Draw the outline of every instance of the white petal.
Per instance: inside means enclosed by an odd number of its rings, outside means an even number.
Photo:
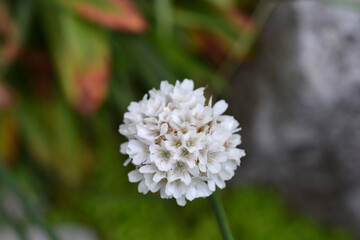
[[[169,182],[173,182],[178,179],[179,179],[179,178],[178,174],[177,174],[172,173],[168,175],[168,180]]]
[[[173,195],[176,198],[178,198],[182,196],[184,192],[184,188],[182,184],[180,183],[175,183],[174,186],[175,184]]]
[[[234,171],[230,170],[231,171],[221,171],[219,174],[219,175],[223,180],[227,180],[231,179],[234,175]]]
[[[153,174],[147,173],[143,175],[145,176],[144,177],[146,186],[148,186],[148,188],[151,184],[155,183],[153,181]]]
[[[172,196],[175,190],[175,187],[173,183],[169,182],[166,184],[165,191],[166,195]]]
[[[151,154],[155,154],[162,150],[162,149],[159,145],[155,144],[151,144],[149,148],[149,150]]]
[[[197,196],[200,197],[206,197],[210,195],[211,193],[211,192],[208,186],[205,182],[201,181],[196,185],[197,192]]]
[[[123,154],[127,154],[127,151],[126,151],[128,144],[128,142],[126,142],[120,145],[120,152]]]
[[[165,123],[161,125],[160,130],[160,135],[163,135],[167,133],[168,129],[168,125],[169,124]]]
[[[173,88],[174,87],[170,84],[169,83],[168,81],[162,81],[160,84],[160,89],[162,93],[167,95],[171,93]]]
[[[215,182],[213,180],[209,180],[208,183],[209,188],[211,191],[215,191]]]
[[[225,188],[226,185],[225,182],[218,177],[217,177],[215,178],[214,179],[214,180],[217,186],[222,189]]]
[[[146,166],[142,166],[139,170],[140,173],[153,173],[157,171],[157,168],[153,165],[144,165]]]
[[[128,107],[129,112],[136,112],[140,110],[141,108],[140,104],[137,102],[133,102],[135,101],[131,102],[129,106]],[[146,94],[145,96],[147,96]]]
[[[124,162],[123,166],[125,166],[125,167],[131,162],[131,158],[129,158]]]
[[[142,180],[139,184],[138,187],[138,191],[141,193],[146,194],[149,190],[150,189],[146,186],[145,181],[146,180]]]
[[[217,124],[213,126],[210,131],[213,139],[214,140],[220,143],[220,145],[226,144],[225,143],[232,135],[231,131],[227,129],[223,126],[219,124]]]
[[[181,180],[187,185],[189,185],[191,182],[191,177],[188,173],[184,173],[183,175],[182,173]]]
[[[128,126],[125,124],[123,124],[119,126],[119,130],[118,130],[120,134],[124,135],[125,136],[129,135],[128,134]]]
[[[202,172],[206,172],[206,168],[207,170],[206,165],[207,164],[199,164],[199,170]]]
[[[160,194],[161,198],[166,199],[172,197],[168,195],[166,193],[166,187],[167,183],[165,186],[165,184],[161,186],[160,190]]]
[[[220,172],[221,168],[221,164],[217,162],[213,161],[208,164],[208,169],[211,173],[215,174],[219,172]]]
[[[137,154],[133,157],[133,161],[132,161],[134,165],[139,165],[145,161],[147,160],[147,158],[145,154]]]
[[[188,172],[194,176],[197,176],[199,174],[199,170],[198,167],[196,167],[188,169]]]
[[[155,161],[156,166],[157,166],[160,171],[166,171],[170,170],[172,164],[171,164],[170,160],[163,160],[157,159],[157,161]]]
[[[196,164],[195,159],[191,159],[187,161],[188,165],[190,168],[194,168]]]
[[[183,196],[179,198],[176,198],[176,201],[179,206],[185,206],[186,205],[186,201],[184,196]]]
[[[137,170],[134,170],[128,173],[129,181],[132,182],[138,182],[144,178],[142,174]]]
[[[186,198],[191,201],[196,198],[196,194],[197,192],[195,188],[196,187],[192,187],[188,189],[186,193]]]
[[[218,116],[224,113],[228,107],[228,104],[223,100],[219,100],[221,101],[216,102],[214,106],[213,107],[214,116]]]
[[[159,183],[153,182],[149,187],[150,191],[154,193],[160,190],[160,189],[162,185],[163,184]]]
[[[241,136],[238,134],[233,134],[232,139],[232,143],[233,141],[234,146],[237,146],[241,144]]]
[[[243,149],[233,148],[235,149],[230,149],[229,152],[229,157],[230,159],[234,159],[236,160],[241,158],[245,156],[246,155],[244,150]]]
[[[156,172],[153,177],[153,181],[155,182],[159,182],[166,177],[166,174],[162,172]]]
[[[194,87],[194,83],[193,81],[188,79],[184,79],[184,80],[181,84],[181,88],[186,91],[189,92],[193,91]]]
[[[139,165],[148,159],[148,146],[140,141],[136,140],[132,139],[134,140],[130,140],[128,145],[127,146],[127,152],[129,155],[129,156],[133,158],[132,162],[133,160],[134,165]]]
[[[199,161],[200,163],[205,165],[207,162],[207,151],[206,149],[204,150],[199,151]]]
[[[152,137],[149,129],[144,125],[138,125],[136,126],[137,130],[137,134],[141,139],[142,137],[142,141],[150,141],[148,142],[152,141],[153,138]]]
[[[144,151],[144,147],[145,147],[143,143],[137,140],[133,139],[131,140],[130,140],[127,146],[127,153],[131,154],[134,153],[139,153]]]

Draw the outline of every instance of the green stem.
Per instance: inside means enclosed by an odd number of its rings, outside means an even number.
[[[220,230],[224,240],[232,240],[234,239],[229,225],[225,211],[223,205],[219,196],[217,192],[215,192],[209,197],[209,201],[212,208],[216,217]]]

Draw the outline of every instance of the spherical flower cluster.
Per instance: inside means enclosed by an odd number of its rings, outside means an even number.
[[[140,102],[132,102],[124,116],[124,124],[120,125],[119,132],[130,140],[121,145],[121,153],[130,155],[124,166],[131,162],[136,168],[128,174],[130,182],[139,182],[138,190],[145,194],[149,191],[154,192],[160,191],[161,198],[175,198],[178,204],[182,206],[186,204],[186,199],[191,201],[196,198],[209,196],[217,187],[224,188],[225,182],[233,177],[236,169],[240,164],[240,158],[246,155],[242,149],[235,148],[241,143],[241,136],[235,133],[240,130],[239,124],[232,116],[222,115],[228,106],[223,99],[212,105],[211,97],[209,103],[205,106],[204,88],[194,89],[194,84],[192,80],[186,79],[182,82],[177,81],[174,87],[166,81],[161,82],[160,90],[151,89]]]

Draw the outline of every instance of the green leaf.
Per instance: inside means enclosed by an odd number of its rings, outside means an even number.
[[[84,136],[86,132],[79,126],[69,108],[62,102],[62,101],[54,99],[43,102],[29,100],[21,105],[17,112],[17,117],[22,129],[23,134],[26,147],[33,159],[44,169],[50,173],[54,173],[57,178],[62,182],[70,186],[78,186],[84,181],[92,169],[93,161],[92,152],[82,136]]]
[[[77,110],[84,114],[88,115],[93,113],[100,107],[106,96],[110,74],[110,67],[111,63],[110,52],[105,32],[84,21],[79,19],[70,12],[65,10],[56,12],[51,11],[51,9],[43,7],[44,24],[45,30],[48,34],[48,39],[58,75],[67,98]]]
[[[192,79],[200,85],[204,85],[209,84],[212,91],[218,94],[223,92],[227,84],[223,78],[216,71],[212,70],[210,66],[207,66],[199,61],[188,53],[184,51],[180,48],[173,42],[166,39],[159,39],[156,41],[154,41],[157,51],[163,55],[167,62],[172,68],[177,70],[178,74],[178,79],[184,78],[188,78]]]

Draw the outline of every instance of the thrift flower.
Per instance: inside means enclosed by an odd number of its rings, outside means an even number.
[[[220,100],[212,106],[212,100],[205,106],[204,88],[194,89],[194,84],[192,80],[186,79],[182,82],[177,81],[174,87],[166,81],[161,81],[160,90],[152,89],[143,98],[140,102],[132,102],[128,108],[129,112],[124,114],[124,123],[120,125],[119,132],[130,140],[122,144],[120,150],[122,154],[127,154],[129,158],[124,165],[132,164],[136,168],[128,174],[130,182],[139,182],[138,189],[140,193],[159,192],[162,198],[175,198],[179,205],[184,206],[187,200],[192,200],[199,197],[209,197],[217,188],[225,188],[225,181],[230,180],[234,175],[235,171],[240,164],[240,160],[245,154],[244,150],[237,148],[241,141],[241,137],[237,132],[241,130],[237,121],[231,116],[223,115],[228,106],[224,100]]]

